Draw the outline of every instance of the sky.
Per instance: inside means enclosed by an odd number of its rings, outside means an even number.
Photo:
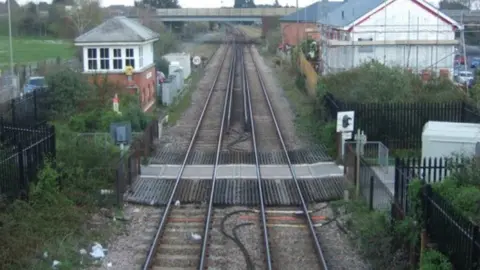
[[[223,6],[233,6],[234,0],[179,0],[180,5],[185,8],[213,8]],[[102,6],[117,5],[123,5],[134,6],[134,0],[100,0]],[[296,6],[296,0],[279,0],[279,4],[283,6],[287,4],[290,6]],[[299,7],[307,6],[315,2],[315,0],[298,0]],[[275,0],[255,0],[255,4],[273,4]],[[46,1],[44,0],[17,0],[18,3],[22,5],[31,1],[35,2]],[[428,2],[437,6],[440,0],[429,0]],[[46,2],[51,2],[51,0],[47,0]],[[335,1],[331,0],[329,1]]]

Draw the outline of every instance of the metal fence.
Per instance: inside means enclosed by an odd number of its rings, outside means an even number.
[[[452,207],[451,203],[434,191],[428,183],[432,183],[441,181],[454,170],[462,170],[462,162],[468,162],[464,159],[395,159],[395,175],[393,187],[388,186],[375,170],[373,165],[362,157],[357,157],[354,147],[349,143],[346,147],[344,167],[346,177],[355,187],[357,177],[361,196],[368,204],[371,210],[378,210],[389,211],[391,219],[402,220],[411,210],[410,199],[408,195],[408,185],[414,178],[423,178],[425,184],[418,196],[421,202],[421,210],[425,224],[425,228],[430,241],[437,244],[437,249],[448,256],[455,268],[472,270],[480,268],[480,250],[479,227]],[[360,158],[360,164],[358,173],[356,163],[358,158]]]
[[[408,186],[413,179],[422,179],[425,184],[419,195],[422,206],[423,219],[425,220],[425,228],[430,240],[437,244],[438,250],[447,255],[456,269],[478,269],[480,266],[480,241],[478,237],[478,225],[473,223],[452,207],[451,203],[431,189],[431,183],[439,182],[454,171],[462,170],[465,164],[471,160],[467,159],[457,158],[451,159],[433,158],[417,159],[396,159],[395,164],[395,200],[400,207],[400,211],[407,214],[411,212],[411,198],[409,198]]]
[[[33,128],[26,128],[0,122],[0,140],[1,144],[0,151],[0,196],[5,197],[9,200],[20,198],[26,199],[28,196],[29,183],[37,181],[37,174],[46,157],[55,158],[55,130],[53,126],[48,125],[44,125]]]
[[[480,123],[480,113],[477,109],[465,102],[435,103],[407,103],[377,104],[369,104],[349,102],[343,102],[337,99],[331,94],[327,93],[323,98],[326,109],[326,120],[336,120],[338,111],[355,111],[355,129],[363,129],[371,141],[379,141],[386,145],[390,150],[405,149],[417,149],[421,148],[421,136],[425,123],[429,121],[438,121],[461,122]]]
[[[13,76],[5,72],[0,75],[0,103],[4,103],[19,96],[19,85],[18,78],[17,76]]]
[[[479,227],[454,209],[448,201],[432,190],[431,185],[425,185],[420,195],[422,203],[423,212],[425,223],[425,228],[430,239],[437,244],[437,249],[448,256],[450,260],[456,269],[474,270],[480,268],[480,250]]]
[[[371,165],[376,167],[384,173],[388,173],[390,163],[389,150],[382,142],[376,141],[367,141],[363,146],[360,152],[363,159]],[[347,141],[345,145],[349,145],[355,150],[356,148],[356,141]]]
[[[159,135],[159,129],[158,120],[153,120],[147,126],[142,134],[134,139],[128,151],[128,152],[123,153],[119,160],[115,165],[116,177],[116,188],[115,192],[118,205],[123,205],[123,198],[124,194],[129,188],[140,174],[140,167],[143,159],[149,157],[155,149],[155,142]]]
[[[74,70],[80,70],[82,67],[82,62],[78,59],[64,59],[57,57],[35,62],[31,62],[22,64],[16,64],[14,67],[14,74],[16,75],[18,84],[17,87],[22,87],[25,83],[28,78],[32,76],[43,76],[47,73],[50,68],[57,66],[62,66],[67,67]],[[1,71],[2,69],[2,74],[9,73],[9,67],[5,65],[0,67]]]
[[[33,126],[45,123],[47,119],[48,108],[49,108],[47,99],[48,95],[48,89],[37,89],[37,90],[15,98],[3,103],[0,103],[0,110],[1,118],[10,123],[14,125],[25,126]]]
[[[345,149],[344,168],[346,177],[355,187],[359,191],[361,196],[367,203],[370,209],[382,210],[386,211],[391,209],[391,206],[394,202],[393,187],[393,183],[388,183],[388,180],[381,177],[382,175],[377,172],[375,167],[376,165],[371,163],[370,161],[361,156],[357,156],[354,144],[347,144]],[[359,166],[357,170],[357,162],[359,158]],[[357,187],[357,183],[360,185]]]

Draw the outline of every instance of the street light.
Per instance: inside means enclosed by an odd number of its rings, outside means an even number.
[[[12,34],[11,15],[11,0],[7,0],[8,12],[9,33],[9,41],[10,59],[10,68],[11,76],[15,75],[14,74],[13,57],[13,51],[12,38]]]

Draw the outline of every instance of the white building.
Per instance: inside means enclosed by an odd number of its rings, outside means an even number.
[[[83,51],[83,72],[88,75],[93,75],[102,74],[107,75],[107,79],[131,91],[133,88],[139,94],[143,109],[147,109],[155,102],[156,90],[156,75],[154,59],[153,43],[160,38],[158,34],[134,20],[129,19],[125,17],[119,16],[107,20],[98,26],[75,39],[75,45],[81,47]],[[127,70],[127,66],[133,67],[132,71]],[[106,76],[95,76],[101,78]]]
[[[376,60],[390,66],[399,66],[417,72],[432,71],[438,74],[447,72],[452,78],[454,62],[455,48],[459,43],[455,38],[455,32],[463,27],[431,5],[422,0],[346,0],[343,4],[331,11],[317,22],[324,39],[322,53],[325,65],[324,72],[329,73],[345,70],[359,65],[366,61]]]

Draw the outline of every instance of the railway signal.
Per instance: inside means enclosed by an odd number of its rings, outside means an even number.
[[[344,154],[345,150],[345,141],[351,139],[352,137],[352,133],[354,129],[354,116],[355,112],[353,111],[342,111],[337,113],[337,125],[336,129],[337,133],[341,133],[341,158],[343,159]]]

